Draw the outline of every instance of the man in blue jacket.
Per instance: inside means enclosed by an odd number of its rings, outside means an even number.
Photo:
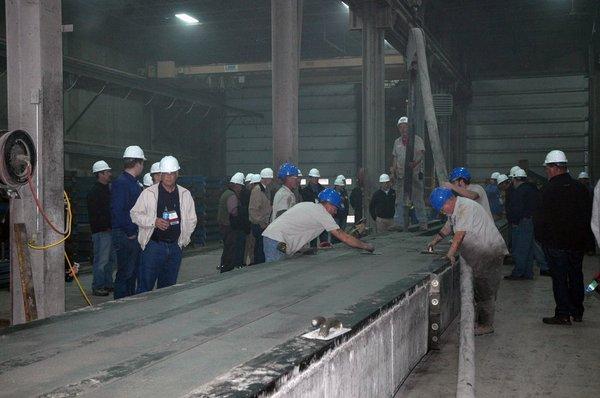
[[[136,178],[142,175],[145,158],[143,150],[138,146],[130,146],[125,149],[123,157],[124,165],[124,172],[112,183],[111,202],[111,217],[113,244],[117,255],[117,271],[114,283],[114,300],[136,294],[136,280],[138,275],[139,261],[141,249],[137,239],[138,229],[137,225],[132,222],[130,215],[130,211],[143,190]]]

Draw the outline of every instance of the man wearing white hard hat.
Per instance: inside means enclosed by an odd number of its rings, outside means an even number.
[[[217,219],[223,242],[223,250],[219,269],[221,273],[232,271],[235,267],[239,267],[243,264],[237,262],[238,254],[240,249],[239,245],[242,232],[239,228],[239,212],[240,200],[239,196],[244,186],[244,174],[240,172],[236,172],[230,179],[226,189],[222,194],[219,200]]]
[[[334,217],[334,219],[341,229],[345,230],[347,223],[347,218],[349,211],[349,201],[348,194],[346,188],[346,179],[344,175],[338,175],[334,181],[334,188],[340,195],[342,199],[342,205]],[[332,236],[332,243],[339,243],[338,239]]]
[[[136,284],[139,266],[139,260],[141,249],[137,239],[138,235],[138,226],[132,222],[130,212],[142,191],[137,179],[143,172],[145,158],[143,150],[138,146],[128,146],[123,153],[124,171],[112,184],[111,191],[111,217],[113,244],[115,248],[117,257],[117,270],[114,283],[114,298],[118,299],[136,294]]]
[[[101,160],[94,163],[92,167],[92,172],[96,178],[96,182],[90,191],[87,196],[87,205],[89,217],[89,222],[92,235],[93,251],[93,270],[92,293],[96,296],[108,296],[113,289],[113,280],[112,276],[113,266],[116,262],[115,253],[112,243],[111,226],[110,192],[111,170],[110,166],[105,161]]]
[[[150,187],[150,186],[154,185],[154,182],[151,173],[146,173],[143,178],[143,184],[144,188]]]
[[[500,191],[497,184],[497,180],[500,175],[499,171],[491,174],[488,184],[484,187],[488,200],[490,210],[495,220],[497,220],[501,218],[504,210],[502,204],[501,196]]]
[[[269,186],[271,185],[274,175],[272,168],[265,168],[259,174],[260,178],[257,184],[252,190],[250,197],[249,210],[249,219],[251,223],[251,228],[252,234],[255,240],[254,253],[254,260],[253,264],[265,263],[262,234],[269,224],[272,212],[272,205],[269,194]]]
[[[397,126],[400,136],[395,141],[393,146],[392,176],[396,182],[396,209],[394,219],[396,224],[400,226],[404,224],[404,205],[405,207],[404,188],[406,150],[409,145],[409,122],[407,116],[401,116],[397,122]],[[423,195],[425,146],[422,138],[415,134],[414,137],[414,148],[412,160],[409,167],[412,172],[411,201],[415,209],[415,214],[422,228],[426,230],[427,224],[427,217],[425,213],[425,208]]]
[[[589,174],[585,171],[583,171],[579,173],[578,177],[578,181],[586,187],[592,196],[593,196],[593,192],[594,188],[590,182],[590,178]]]
[[[153,181],[151,185],[159,183],[161,181],[160,162],[156,162],[154,163],[153,163],[150,170],[150,174]]]
[[[318,182],[321,177],[320,172],[317,168],[312,168],[309,172],[307,181],[307,185],[300,190],[304,202],[309,202],[318,203],[318,196],[321,191],[325,188]]]
[[[583,279],[582,264],[585,250],[591,233],[590,222],[592,214],[592,200],[586,188],[571,177],[568,171],[568,161],[565,153],[559,150],[553,150],[547,154],[544,164],[549,181],[542,191],[540,209],[534,216],[535,239],[541,244],[547,259],[553,283],[553,291],[556,304],[554,316],[542,319],[544,323],[554,325],[571,325],[571,319],[576,322],[581,322],[583,318],[584,283]]]
[[[189,244],[197,222],[194,200],[189,190],[177,184],[180,167],[176,158],[172,156],[164,156],[160,162],[161,182],[153,185],[144,190],[131,211],[132,221],[139,226],[138,240],[142,250],[139,274],[138,294],[153,290],[155,286],[159,289],[176,284],[181,263],[182,255],[182,248]]]
[[[379,180],[381,188],[373,193],[369,206],[370,215],[376,223],[377,232],[387,232],[394,224],[394,216],[396,208],[396,192],[392,187],[390,176],[387,174],[381,174]]]

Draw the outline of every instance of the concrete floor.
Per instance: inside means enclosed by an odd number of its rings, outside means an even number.
[[[583,322],[570,327],[545,325],[541,321],[542,317],[553,315],[554,303],[550,277],[536,277],[535,281],[502,281],[498,299],[495,333],[491,335],[476,337],[476,393],[478,397],[530,397],[541,396],[564,397],[587,397],[598,396],[600,388],[600,301],[593,297],[587,297],[585,303],[586,310]],[[405,382],[395,397],[455,397],[458,356],[458,341],[457,322],[444,334],[445,341],[441,351],[429,352]],[[599,257],[586,257],[584,264],[585,280],[589,281],[599,269]],[[505,266],[506,275],[510,272],[511,267]]]

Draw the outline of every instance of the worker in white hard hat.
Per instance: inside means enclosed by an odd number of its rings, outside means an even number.
[[[256,186],[260,184],[261,179],[260,174],[249,173],[246,177],[247,182],[245,192],[247,192],[247,199],[248,203],[245,209],[248,213],[247,215],[248,223],[249,228],[245,238],[245,246],[243,264],[245,266],[254,265],[254,253],[255,249],[256,241],[252,232],[252,224],[250,220],[249,211],[250,203],[252,192]],[[250,179],[247,177],[250,176]]]
[[[321,177],[320,172],[317,168],[312,168],[309,172],[307,181],[307,185],[301,189],[301,193],[303,200],[309,202],[318,203],[318,194],[325,188],[318,182]]]
[[[381,174],[379,178],[380,185],[380,189],[374,192],[371,199],[369,207],[370,215],[376,223],[377,232],[387,232],[394,224],[394,216],[396,209],[396,192],[392,187],[391,177],[387,174]]]
[[[189,244],[197,223],[197,217],[193,197],[189,190],[177,184],[180,167],[178,160],[172,156],[164,156],[160,162],[161,182],[153,185],[144,190],[131,211],[132,221],[139,226],[138,240],[142,249],[141,259],[138,280],[138,294],[153,290],[155,286],[158,289],[174,285],[177,281],[182,258],[182,248]]]
[[[490,208],[491,213],[495,220],[497,220],[501,218],[503,214],[504,210],[503,208],[501,194],[497,184],[497,180],[500,175],[499,171],[492,173],[488,182],[484,187],[487,197]]]
[[[150,174],[153,182],[151,185],[159,183],[161,181],[160,162],[156,162],[154,163],[153,163],[150,170]]]
[[[219,200],[217,219],[223,242],[223,251],[219,268],[221,273],[227,272],[242,266],[243,256],[239,256],[240,253],[243,233],[240,227],[240,214],[239,210],[240,204],[240,194],[244,186],[244,176],[242,172],[237,172],[232,176],[226,189],[222,194]]]
[[[113,290],[113,275],[112,277],[113,266],[116,266],[116,255],[112,244],[111,223],[111,210],[110,206],[111,200],[110,183],[112,175],[110,166],[103,159],[94,163],[92,167],[92,172],[96,178],[94,185],[87,195],[87,205],[93,248],[93,269],[92,294],[96,296],[108,296]]]
[[[150,186],[154,185],[153,179],[151,175],[151,173],[146,173],[144,176],[142,181],[144,188],[150,187]]]
[[[592,216],[592,200],[587,189],[571,177],[568,171],[568,161],[565,153],[559,150],[553,150],[548,153],[544,162],[545,171],[549,179],[548,183],[542,190],[540,210],[534,214],[534,227],[536,240],[541,244],[547,259],[552,279],[554,297],[556,304],[554,316],[542,319],[544,323],[554,325],[571,325],[571,321],[581,322],[583,317],[584,285],[582,269],[583,257],[591,234],[590,223]]]
[[[260,173],[260,181],[251,191],[249,207],[249,219],[251,223],[251,231],[255,240],[254,255],[254,259],[253,264],[265,263],[265,257],[263,247],[262,233],[266,229],[270,222],[272,211],[272,205],[269,193],[269,187],[272,183],[274,175],[272,168],[264,168]]]
[[[342,230],[345,230],[347,223],[347,218],[349,211],[349,200],[348,193],[346,189],[346,177],[343,175],[338,175],[334,181],[334,189],[340,194],[342,201],[342,206],[338,210],[334,218],[336,222]],[[341,243],[338,239],[332,236],[331,241],[333,243]]]
[[[406,149],[409,145],[409,122],[407,116],[401,116],[397,122],[397,126],[400,136],[395,140],[393,148],[393,159],[391,169],[392,177],[396,183],[396,209],[394,218],[395,222],[398,226],[403,226],[404,222],[404,214],[406,202],[412,203],[415,210],[415,215],[419,222],[422,229],[427,229],[427,219],[423,196],[425,147],[423,139],[419,135],[414,134],[414,148],[412,160],[408,167],[412,172],[411,197],[405,199],[404,188],[404,182],[406,174],[405,166],[406,154]]]
[[[112,184],[111,191],[111,213],[112,235],[117,257],[117,270],[114,283],[114,298],[119,299],[136,294],[136,287],[141,249],[138,240],[138,226],[132,222],[130,212],[142,191],[137,179],[143,172],[145,158],[143,150],[138,146],[128,146],[123,153],[124,171]]]
[[[590,182],[590,178],[589,174],[585,171],[583,171],[579,173],[578,177],[578,181],[586,187],[592,196],[593,196],[593,192],[594,188]]]

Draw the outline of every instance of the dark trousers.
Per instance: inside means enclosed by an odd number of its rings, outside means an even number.
[[[584,285],[582,267],[583,258],[584,254],[583,250],[566,250],[544,247],[544,251],[552,278],[554,298],[556,303],[555,315],[561,317],[566,317],[570,316],[581,317],[584,311],[583,303],[584,297]]]
[[[255,239],[254,254],[254,260],[253,264],[259,264],[265,262],[265,257],[263,243],[262,233],[264,230],[257,224],[252,224],[252,228],[251,231]]]
[[[141,293],[153,290],[155,285],[158,289],[176,284],[182,258],[182,251],[177,242],[171,243],[150,240],[143,251],[141,255],[138,284],[138,293]]]
[[[114,299],[124,298],[136,294],[136,281],[138,276],[139,260],[141,249],[136,236],[134,239],[129,239],[123,230],[116,229],[112,230],[113,244],[116,252],[117,262],[117,270],[114,283]]]
[[[219,225],[220,231],[222,236],[223,246],[223,250],[221,258],[220,273],[231,271],[235,266],[237,235],[238,231],[232,230],[230,226]]]

